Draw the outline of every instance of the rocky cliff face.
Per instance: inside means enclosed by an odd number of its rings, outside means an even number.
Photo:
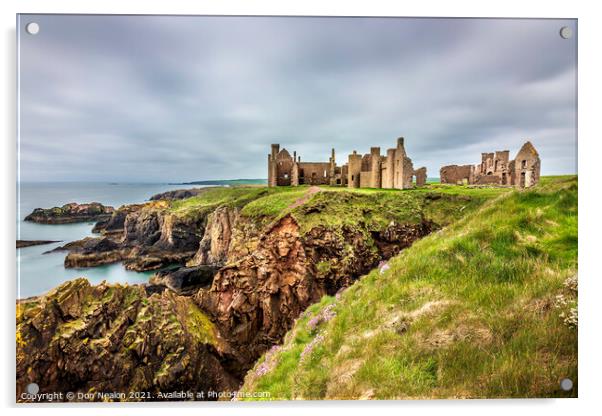
[[[236,348],[244,352],[251,360],[282,337],[288,326],[308,304],[320,298],[325,293],[308,274],[307,261],[300,238],[298,225],[292,217],[287,216],[274,225],[262,238],[255,252],[221,269],[214,279],[212,287],[208,290],[201,289],[194,297],[203,310],[209,311]]]
[[[188,262],[188,266],[208,265],[213,266],[222,266],[226,263],[234,231],[240,216],[239,210],[225,206],[220,206],[208,216],[207,223],[203,237],[200,242],[199,247],[194,257]]]
[[[105,235],[90,241],[73,242],[65,248],[71,251],[65,258],[65,267],[80,268],[122,261],[127,269],[138,271],[153,270],[175,263],[184,263],[195,255],[205,227],[206,216],[178,216],[168,210],[168,204],[164,201],[123,207],[114,212],[111,218],[96,225],[94,230]]]
[[[29,383],[36,382],[40,387],[40,393],[67,391],[78,393],[109,392],[146,392],[144,396],[135,397],[127,396],[125,400],[161,400],[157,395],[160,391],[186,390],[200,392],[211,389],[228,391],[235,390],[239,381],[224,365],[232,360],[229,348],[217,329],[189,298],[176,295],[169,291],[148,295],[142,286],[124,286],[103,284],[93,287],[84,279],[76,279],[60,286],[44,296],[20,301],[17,305],[17,395],[18,399]],[[96,395],[88,400],[101,400]]]
[[[388,258],[417,239],[429,233],[432,226],[427,222],[414,225],[401,225],[393,223],[383,230],[370,233],[361,228],[344,227],[340,229],[316,226],[303,236],[300,232],[300,228],[293,216],[287,215],[271,227],[260,239],[254,251],[238,260],[230,262],[217,273],[210,289],[200,289],[194,297],[202,309],[210,313],[234,347],[244,352],[251,362],[272,345],[280,341],[303,310],[326,294],[334,295],[337,291],[352,284],[355,279],[376,266],[380,260]]]
[[[40,377],[48,377],[48,390],[124,389],[131,390],[169,388],[200,389],[210,385],[215,389],[236,389],[235,383],[263,352],[281,340],[302,312],[326,294],[331,296],[432,230],[435,224],[421,217],[425,197],[394,200],[386,192],[380,201],[376,196],[337,193],[308,204],[309,197],[286,207],[287,214],[253,216],[234,203],[193,206],[185,201],[175,210],[173,204],[164,200],[123,207],[94,227],[101,236],[66,244],[63,249],[70,250],[64,262],[67,267],[87,267],[119,261],[132,270],[152,270],[176,263],[187,265],[157,272],[146,288],[102,285],[94,288],[85,283],[67,283],[47,296],[21,302],[23,312],[18,318],[25,355],[19,365],[21,386]],[[196,334],[201,320],[216,336],[202,341]],[[82,372],[88,366],[93,372],[87,375]],[[352,220],[339,222],[341,215]],[[190,321],[190,313],[199,319]]]
[[[97,202],[82,204],[72,203],[66,204],[61,207],[57,207],[45,209],[41,208],[36,208],[32,213],[25,217],[25,221],[47,224],[62,224],[105,220],[110,217],[114,211],[113,207],[103,205]]]

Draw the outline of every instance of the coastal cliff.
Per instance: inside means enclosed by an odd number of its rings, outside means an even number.
[[[184,389],[201,392],[213,389],[232,390],[237,387],[237,379],[221,364],[228,361],[228,346],[206,315],[187,297],[178,296],[168,291],[150,294],[141,286],[106,285],[92,286],[84,279],[76,279],[60,286],[44,296],[19,301],[17,305],[17,397],[21,394],[28,383],[37,382],[41,392],[62,392],[83,393],[108,391],[115,392],[137,392],[154,395],[161,391]],[[147,396],[131,397],[127,400],[142,400],[151,398]]]
[[[89,285],[84,279],[68,282],[45,296],[19,301],[17,338],[27,356],[18,362],[18,383],[22,388],[30,380],[46,377],[51,381],[46,389],[130,389],[143,386],[153,392],[176,386],[196,391],[209,388],[236,391],[247,373],[244,389],[250,391],[272,386],[264,367],[273,368],[274,348],[288,348],[291,338],[300,333],[299,323],[315,318],[317,323],[330,320],[333,299],[350,299],[349,286],[356,293],[365,276],[390,275],[390,270],[417,242],[463,235],[463,226],[493,201],[522,193],[507,189],[479,189],[445,186],[430,186],[424,189],[407,191],[347,190],[326,187],[272,188],[212,188],[188,198],[162,199],[116,210],[109,219],[98,223],[94,229],[102,236],[67,244],[66,265],[77,267],[122,261],[126,267],[142,270],[171,266],[156,273],[147,286]],[[72,354],[82,366],[97,369],[88,374],[77,373],[63,361]],[[356,295],[366,299],[386,317],[390,314],[375,296]],[[197,325],[184,317],[192,314],[203,322],[206,337],[200,342]],[[132,347],[131,338],[110,338],[117,330],[119,337],[129,332],[144,340]],[[157,363],[167,362],[176,367],[167,370],[169,378]],[[174,345],[193,350],[185,357]],[[318,332],[303,336],[303,343],[309,343]],[[149,304],[155,312],[153,320],[146,317]],[[443,263],[434,272],[447,276]],[[385,298],[391,289],[379,286]],[[365,312],[366,319],[375,320],[374,314]],[[406,272],[395,266],[398,277]],[[418,287],[424,277],[416,276]],[[77,379],[76,387],[66,382]],[[537,195],[538,188],[526,195]]]

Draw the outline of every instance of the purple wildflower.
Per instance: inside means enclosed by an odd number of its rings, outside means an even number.
[[[325,339],[322,335],[317,335],[311,342],[306,345],[300,356],[301,360],[303,360],[303,359],[311,354],[315,346],[320,343]]]
[[[281,350],[282,347],[278,345],[274,345],[268,351],[265,355],[264,361],[256,368],[255,373],[256,376],[262,376],[271,371],[275,367],[277,363],[277,359],[274,357],[277,352]]]
[[[310,331],[314,331],[320,322],[320,318],[319,315],[315,317],[314,317],[308,321],[308,328]]]
[[[307,327],[311,332],[315,331],[320,323],[324,323],[329,321],[336,316],[336,311],[334,311],[335,304],[330,304],[322,310],[315,316],[308,321]]]

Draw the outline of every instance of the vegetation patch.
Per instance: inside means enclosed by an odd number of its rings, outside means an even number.
[[[301,315],[279,349],[271,353],[269,371],[249,371],[243,386],[244,391],[268,391],[273,399],[357,399],[527,397],[575,397],[577,393],[577,217],[577,177],[543,178],[536,187],[527,190],[431,185],[429,189],[396,192],[362,191],[358,195],[396,195],[402,202],[382,197],[391,213],[399,203],[399,215],[410,221],[423,217],[447,219],[449,226],[418,241],[389,261],[387,269],[373,271],[336,297],[325,297]],[[357,199],[334,212],[327,205],[322,211],[308,212],[309,207],[337,191],[317,193],[307,205],[297,208],[307,221],[320,221],[315,215],[336,224],[346,221],[362,221],[365,208]],[[365,220],[380,224],[390,219],[388,213],[368,209]],[[567,376],[576,383],[570,392],[562,391],[558,383]],[[355,212],[355,219],[341,218],[348,210]],[[315,319],[326,314],[329,320]]]

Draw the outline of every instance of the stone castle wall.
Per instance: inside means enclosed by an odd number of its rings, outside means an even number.
[[[539,181],[541,161],[538,154],[531,142],[527,141],[521,148],[514,160],[510,160],[509,151],[507,150],[481,154],[481,163],[476,165],[453,165],[443,166],[440,170],[441,183],[454,184],[497,185],[509,186],[528,187],[535,185]]]

